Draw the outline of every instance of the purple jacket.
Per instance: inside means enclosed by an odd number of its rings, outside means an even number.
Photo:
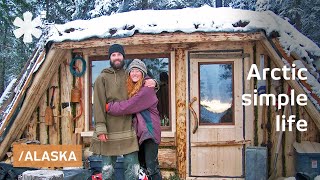
[[[156,142],[154,143],[160,144],[161,138],[161,133],[160,118],[159,113],[157,107],[158,100],[154,88],[142,87],[137,94],[127,100],[116,102],[112,102],[108,103],[108,113],[114,116],[119,116],[124,115],[135,114],[135,117],[133,119],[133,125],[136,130],[137,135],[140,146],[144,140],[152,138]]]

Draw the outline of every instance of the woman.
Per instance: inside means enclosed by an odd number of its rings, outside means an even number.
[[[156,93],[153,88],[146,87],[142,86],[147,74],[147,70],[146,66],[142,61],[138,59],[134,59],[128,68],[129,74],[127,80],[128,100],[117,102],[111,102],[106,105],[106,109],[107,113],[115,116],[119,116],[124,115],[133,114],[133,125],[136,130],[137,135],[139,144],[139,159],[140,165],[146,169],[148,175],[151,180],[155,180],[162,179],[161,173],[159,168],[158,157],[158,146],[161,140],[161,136],[160,117],[157,108],[158,99],[157,98]]]

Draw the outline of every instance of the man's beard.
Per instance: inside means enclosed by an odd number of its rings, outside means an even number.
[[[123,59],[121,62],[119,59],[120,63],[118,64],[113,64],[115,63],[110,60],[110,66],[114,69],[118,70],[123,68],[125,64]]]

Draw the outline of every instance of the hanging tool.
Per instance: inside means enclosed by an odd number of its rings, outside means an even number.
[[[50,103],[50,108],[53,109],[55,108],[54,102],[53,99],[54,101],[54,97],[55,89],[58,87],[56,86],[51,86],[52,90],[53,89]]]
[[[54,100],[54,96],[55,88],[57,88],[57,86],[51,86],[50,89],[53,89],[50,104],[49,102],[49,106],[47,106],[45,113],[45,124],[49,126],[52,126],[54,123],[54,118],[53,109],[55,108],[53,100]]]
[[[74,92],[76,92],[75,96],[76,95],[75,101],[79,101],[79,103],[80,107],[79,112],[76,116],[76,117],[73,118],[74,121],[78,119],[79,119],[82,114],[83,110],[82,103],[82,80],[79,76],[78,78],[78,83],[79,89],[78,89]],[[72,99],[72,95],[71,93],[71,97]]]
[[[45,112],[45,125],[51,126],[52,125],[53,125],[54,118],[53,111],[50,106],[47,106]]]

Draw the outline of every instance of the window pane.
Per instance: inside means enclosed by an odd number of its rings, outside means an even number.
[[[91,130],[95,129],[94,128],[95,123],[94,119],[93,110],[93,91],[94,93],[93,89],[94,83],[96,79],[100,74],[103,69],[110,67],[110,65],[109,60],[104,60],[102,61],[91,61],[92,65],[91,74],[92,72],[91,87],[92,96],[91,99],[91,108],[92,108],[91,112],[92,117],[91,122],[89,122],[90,131]]]
[[[199,64],[200,88],[200,124],[210,124],[229,123],[233,123],[233,80],[232,63],[227,63],[225,64]]]
[[[109,60],[105,60],[103,61],[92,61],[92,87],[93,85],[93,84],[96,79],[100,74],[103,69],[110,67],[110,65]]]
[[[158,108],[160,116],[161,124],[162,127],[171,127],[170,117],[169,112],[170,105],[169,98],[169,65],[169,59],[167,58],[154,58],[152,59],[143,59],[144,62],[147,66],[148,71],[150,72],[150,76],[158,81],[160,88],[157,92],[158,102]]]

